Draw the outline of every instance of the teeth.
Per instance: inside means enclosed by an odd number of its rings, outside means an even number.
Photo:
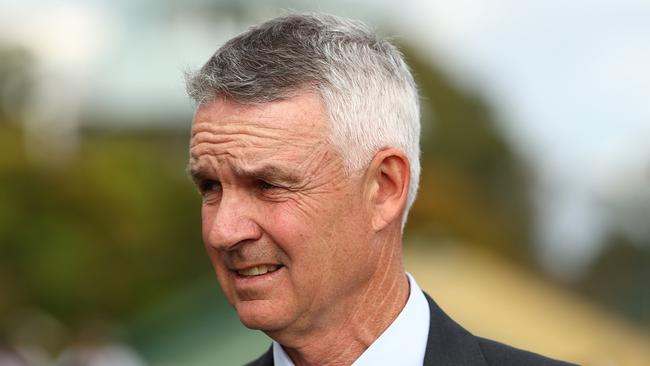
[[[277,270],[279,266],[275,265],[262,265],[254,267],[253,267],[242,270],[238,270],[237,272],[239,275],[248,276],[253,276],[262,275]]]

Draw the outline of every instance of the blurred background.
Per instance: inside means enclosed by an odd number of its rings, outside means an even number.
[[[185,172],[192,105],[184,93],[183,70],[199,68],[222,42],[254,23],[285,12],[281,9],[323,11],[365,20],[401,47],[420,85],[423,108],[423,173],[420,192],[406,229],[406,267],[443,308],[472,332],[551,356],[588,365],[650,365],[650,143],[650,3],[642,0],[580,1],[537,0],[453,1],[314,1],[156,0],[0,1],[0,365],[239,365],[260,355],[271,343],[263,334],[244,328],[223,298],[200,239],[200,200]]]

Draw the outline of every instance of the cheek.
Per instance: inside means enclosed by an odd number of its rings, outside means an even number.
[[[223,261],[218,252],[212,249],[207,245],[205,247],[208,256],[215,272],[216,276],[221,288],[229,303],[232,305],[235,303],[236,299],[235,291],[232,287],[229,276],[229,272],[223,263]]]
[[[357,224],[349,221],[349,210],[341,204],[339,199],[333,198],[325,202],[286,202],[271,209],[268,216],[269,220],[265,229],[272,239],[286,254],[290,260],[290,264],[296,269],[294,281],[317,287],[330,278],[338,277],[348,260],[349,240],[353,239],[350,234],[349,224]]]
[[[304,206],[300,206],[293,202],[286,202],[281,205],[277,205],[268,211],[268,220],[264,229],[271,239],[287,257],[287,265],[290,270],[291,281],[296,291],[305,295],[320,287],[323,280],[331,270],[331,249],[330,230],[324,230],[323,224],[325,220],[325,213],[304,210]]]
[[[291,256],[299,256],[308,255],[312,252],[317,252],[319,248],[314,242],[322,238],[324,232],[323,225],[328,219],[328,214],[314,205],[309,205],[302,201],[293,200],[267,207],[265,218],[265,230],[279,246]]]
[[[202,222],[202,236],[205,249],[215,272],[219,283],[225,296],[232,305],[235,300],[234,292],[228,279],[229,274],[218,251],[213,248],[210,244],[210,234],[214,220],[214,216],[216,212],[215,207],[203,205],[201,210]]]
[[[336,206],[332,208],[332,218],[322,230],[322,236],[327,241],[326,245],[330,262],[330,277],[339,283],[338,286],[346,287],[346,285],[353,286],[355,281],[363,278],[373,269],[369,265],[372,261],[374,254],[370,236],[371,232],[367,213],[360,204],[358,197],[345,196],[338,200]]]

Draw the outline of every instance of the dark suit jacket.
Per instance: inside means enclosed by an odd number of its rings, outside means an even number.
[[[513,348],[500,343],[474,336],[446,315],[429,296],[425,293],[430,309],[430,325],[423,366],[520,366],[524,365],[539,366],[568,366],[572,364],[554,360],[529,352]],[[247,366],[274,366],[272,347],[258,359],[248,364]]]

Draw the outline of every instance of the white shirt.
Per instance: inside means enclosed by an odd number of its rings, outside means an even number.
[[[429,306],[423,293],[412,276],[407,272],[410,286],[410,294],[405,306],[393,322],[361,355],[351,366],[359,366],[393,365],[412,366],[421,366],[423,363],[428,336],[430,320]],[[279,366],[295,366],[280,344],[273,340],[273,349],[274,365]]]

